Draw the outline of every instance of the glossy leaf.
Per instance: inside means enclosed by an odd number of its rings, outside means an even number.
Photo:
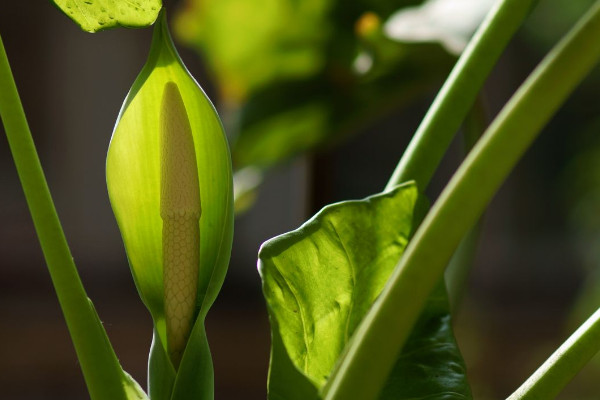
[[[150,359],[150,394],[153,399],[181,398],[170,394],[187,392],[188,396],[205,396],[212,392],[212,365],[203,324],[207,311],[214,301],[224,279],[230,255],[233,229],[233,203],[231,162],[226,138],[214,107],[182,63],[173,45],[164,14],[156,25],[148,61],[133,85],[124,103],[112,137],[107,159],[107,182],[111,202],[123,239],[136,285],[143,301],[151,313],[156,328]],[[160,137],[162,116],[171,109],[162,104],[166,87],[177,87],[184,109],[183,119],[189,121],[195,155],[201,210],[199,225],[199,257],[197,294],[195,304],[195,322],[178,370],[167,354],[167,339],[165,315],[165,299],[163,253],[163,239],[169,239],[163,232],[163,219],[161,215],[161,161],[169,159],[163,152],[163,141]],[[199,376],[198,371],[199,366],[205,367]]]
[[[453,400],[472,399],[470,388],[466,376],[466,368],[463,360],[453,335],[449,301],[444,285],[440,283],[435,291],[430,297],[424,310],[410,336],[402,352],[393,369],[380,397],[387,400],[430,399]]]
[[[303,399],[317,398],[355,329],[381,291],[404,250],[415,225],[422,215],[425,208],[414,184],[407,183],[387,192],[358,201],[348,201],[328,206],[298,229],[270,240],[263,245],[259,254],[259,264],[272,327],[273,340],[269,386],[269,399]],[[452,334],[447,297],[441,284],[439,291],[431,298],[411,339],[400,356],[381,399],[405,399],[436,398],[459,399],[470,398],[470,392],[465,376],[464,366]],[[294,388],[302,382],[303,393],[299,394]],[[398,304],[398,312],[402,312],[402,307]]]
[[[125,27],[143,27],[152,25],[156,19],[161,8],[162,4],[162,0],[133,0],[129,1],[111,0],[51,0],[55,5],[78,25],[83,30],[89,32],[96,32],[102,30],[120,26]]]

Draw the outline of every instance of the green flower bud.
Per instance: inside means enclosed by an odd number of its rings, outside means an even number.
[[[177,399],[176,392],[199,398],[212,391],[212,366],[203,323],[208,310],[214,301],[224,279],[230,255],[233,230],[233,201],[231,161],[227,141],[220,121],[212,104],[182,63],[172,43],[163,12],[156,25],[148,61],[133,85],[124,103],[114,130],[107,158],[107,182],[110,199],[123,239],[129,262],[140,296],[152,315],[155,333],[150,358],[150,396],[154,399]]]

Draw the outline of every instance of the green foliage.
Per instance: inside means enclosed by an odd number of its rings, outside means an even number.
[[[455,59],[438,44],[422,41],[415,43],[403,43],[390,40],[382,30],[382,22],[398,9],[421,1],[366,0],[349,2],[340,0],[280,1],[258,0],[190,0],[177,19],[177,36],[203,53],[216,78],[223,98],[237,122],[232,156],[237,169],[251,164],[266,168],[301,152],[334,143],[376,117],[422,93],[444,78]]]
[[[600,1],[598,1],[581,20],[553,49],[520,87],[491,124],[452,178],[416,232],[384,290],[357,330],[357,339],[350,343],[347,355],[342,361],[326,399],[370,399],[376,396],[382,386],[382,371],[389,371],[394,363],[393,352],[402,348],[423,307],[441,277],[448,262],[460,241],[476,221],[509,173],[558,108],[600,59],[600,42],[588,39],[600,36]],[[413,307],[397,314],[395,306],[409,301]],[[554,384],[558,381],[548,380],[544,383]],[[600,347],[599,337],[594,345]]]
[[[425,208],[414,184],[404,184],[388,192],[357,201],[348,201],[328,206],[297,230],[280,236],[264,243],[259,255],[259,264],[272,327],[273,342],[269,386],[269,399],[290,399],[313,398],[321,391],[358,325],[382,290],[406,246],[409,238]],[[382,395],[381,399],[454,398],[470,398],[464,366],[452,334],[447,298],[441,284],[439,291],[432,296],[409,342],[399,357]]]
[[[89,32],[96,32],[102,30],[120,26],[125,27],[144,27],[152,25],[156,19],[162,6],[162,0],[133,0],[129,1],[113,0],[51,0],[55,5],[78,25],[83,30]]]
[[[272,329],[272,343],[269,394],[270,400],[471,399],[464,364],[452,334],[448,298],[441,278],[450,257],[516,163],[560,105],[600,58],[600,29],[600,0],[550,53],[515,94],[475,146],[425,218],[425,207],[415,182],[396,185],[406,173],[422,187],[428,182],[452,135],[500,53],[535,0],[503,0],[454,71],[416,136],[418,145],[410,146],[385,192],[365,199],[329,205],[298,229],[265,242],[258,257]],[[157,400],[213,399],[214,395],[212,362],[203,321],[223,282],[231,249],[233,226],[233,198],[231,161],[224,132],[214,108],[180,60],[173,45],[164,14],[155,29],[149,58],[126,98],[113,134],[107,160],[107,186],[138,290],[154,321],[154,336],[149,363],[150,399]],[[300,150],[309,149],[355,127],[355,123],[381,111],[382,103],[411,95],[439,74],[450,57],[436,45],[394,43],[382,34],[379,17],[389,17],[398,5],[388,0],[364,0],[350,4],[335,0],[272,2],[227,0],[203,3],[189,13],[202,19],[202,46],[218,55],[212,58],[229,100],[248,101],[241,118],[239,163],[269,166]],[[140,386],[121,368],[95,310],[82,287],[53,205],[0,39],[0,113],[48,265],[92,399],[148,400]],[[185,236],[196,252],[189,263],[198,268],[191,313],[194,321],[181,360],[172,356],[166,319],[166,241],[181,246],[181,236],[166,234],[163,204],[165,190],[170,204],[193,204],[192,235]],[[510,399],[523,400],[554,397],[600,347],[600,311],[596,312]],[[94,31],[114,26],[144,26],[153,22],[161,4],[99,0],[55,2],[85,30]],[[167,125],[177,127],[189,146],[181,151],[166,150],[164,134]],[[179,217],[187,216],[187,206],[167,210]],[[184,169],[166,169],[164,165],[186,164]],[[263,14],[248,19],[258,7]]]
[[[233,205],[231,164],[227,142],[219,119],[211,103],[183,65],[173,45],[164,14],[156,25],[148,60],[127,96],[115,127],[107,158],[107,182],[110,199],[125,245],[130,265],[140,296],[152,315],[155,326],[155,334],[151,357],[150,393],[153,399],[177,399],[212,396],[212,366],[204,329],[204,319],[222,284],[229,260],[233,230]],[[165,84],[174,82],[179,89],[191,128],[195,150],[202,210],[200,221],[200,253],[195,324],[178,370],[174,367],[166,354],[167,345],[164,300],[163,261],[163,223],[160,210],[161,196],[161,143],[159,139],[161,104]]]

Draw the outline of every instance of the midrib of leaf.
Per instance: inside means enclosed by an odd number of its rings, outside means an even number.
[[[77,9],[80,15],[82,15],[86,22],[87,23],[89,24],[90,21],[87,15],[87,12],[83,11],[83,10],[80,5],[77,1],[73,1],[73,3]]]
[[[296,291],[281,272],[279,266],[274,262],[273,264],[276,270],[280,277],[289,289],[292,294],[293,294],[294,300],[297,306],[297,311],[300,316],[300,319],[302,323],[303,341],[305,350],[303,355],[304,371],[308,371],[308,365],[309,347],[308,342],[307,331],[306,327],[307,325],[305,316],[302,310],[303,309],[298,299],[298,295]]]
[[[124,2],[128,4],[129,4],[135,8],[136,8],[139,6],[132,1],[130,0],[121,0]]]
[[[355,288],[356,284],[356,268],[342,239],[341,238],[333,221],[329,221],[330,226],[331,226],[342,249],[350,267],[351,273],[352,283],[352,287]],[[346,319],[345,334],[345,343],[349,342],[350,334],[349,332],[350,328],[350,323],[353,307],[354,309],[356,290],[351,290],[351,300]]]

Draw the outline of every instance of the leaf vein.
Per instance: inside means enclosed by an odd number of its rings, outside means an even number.
[[[351,296],[351,300],[348,311],[346,319],[345,334],[345,342],[346,344],[349,340],[350,321],[355,301],[356,272],[357,274],[356,268],[351,259],[348,253],[348,251],[335,225],[331,220],[329,223],[332,228],[335,235],[343,250],[347,260],[350,267],[352,283]]]
[[[303,372],[308,372],[309,353],[309,349],[307,333],[307,325],[304,314],[303,309],[300,304],[300,302],[297,294],[285,276],[281,271],[273,259],[272,263],[275,269],[285,284],[288,288],[293,297],[298,309],[298,314],[299,314],[302,327],[303,338],[304,348],[305,349],[303,357],[304,358],[303,363]]]

